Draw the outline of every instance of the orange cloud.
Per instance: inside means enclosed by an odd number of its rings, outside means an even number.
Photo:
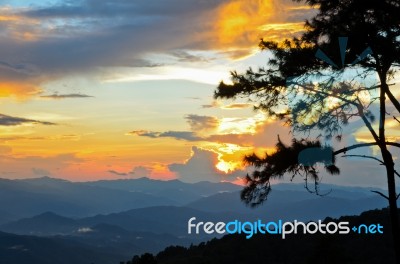
[[[9,82],[0,81],[0,97],[5,97],[14,96],[19,99],[24,99],[26,98],[40,93],[42,90],[39,86],[34,83],[27,82],[7,81]]]
[[[214,32],[217,45],[221,48],[227,48],[240,51],[243,48],[254,47],[262,37],[271,40],[280,41],[295,35],[304,30],[304,18],[311,9],[297,4],[284,2],[273,0],[250,0],[246,1],[240,0],[234,0],[220,6],[216,12],[216,20],[214,28]],[[249,54],[248,48],[247,51],[242,57]],[[293,18],[294,12],[298,13]]]
[[[217,12],[217,19],[215,27],[218,42],[223,45],[230,45],[239,46],[246,45],[249,43],[255,43],[259,38],[258,34],[259,34],[258,28],[269,20],[274,9],[273,1],[269,0],[266,1],[262,0],[256,0],[246,1],[236,0],[221,6]]]

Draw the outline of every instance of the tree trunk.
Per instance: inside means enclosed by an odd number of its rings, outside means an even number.
[[[393,243],[394,247],[396,262],[398,264],[400,264],[400,228],[399,215],[397,205],[397,198],[395,180],[394,165],[391,153],[386,149],[382,149],[383,160],[386,166],[387,176],[388,189],[389,205],[389,209],[392,231]]]
[[[386,168],[388,189],[389,211],[391,223],[394,249],[396,261],[397,264],[400,264],[400,228],[399,215],[397,207],[397,199],[395,177],[394,162],[391,154],[387,148],[385,132],[386,103],[386,94],[391,94],[388,86],[386,80],[387,75],[387,71],[382,71],[379,75],[381,83],[380,96],[380,115],[379,138],[379,145],[384,163]]]

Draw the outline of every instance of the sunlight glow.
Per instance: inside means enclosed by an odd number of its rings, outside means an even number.
[[[233,44],[237,46],[245,45],[249,42],[253,42],[253,43],[259,39],[259,31],[256,29],[267,22],[273,12],[274,8],[273,1],[269,0],[259,0],[241,1],[237,0],[229,2],[221,7],[218,11],[217,17],[216,30],[217,37],[220,44]]]
[[[235,170],[236,169],[236,165],[231,163],[232,162],[228,162],[221,160],[216,164],[216,168],[221,171],[225,173],[228,173]]]
[[[222,118],[218,128],[218,132],[221,134],[254,134],[258,131],[256,131],[257,125],[266,120],[266,118],[264,114],[260,113],[253,117],[247,118]]]
[[[156,69],[146,69],[141,71],[141,73],[136,73],[131,70],[124,72],[116,74],[115,73],[107,77],[102,81],[106,82],[111,83],[139,81],[152,80],[187,80],[202,83],[216,85],[222,80],[229,80],[229,72],[226,72],[226,69],[222,67],[214,67],[211,69],[181,68],[183,67],[166,66],[168,67],[159,67]],[[148,71],[144,73],[143,71]]]

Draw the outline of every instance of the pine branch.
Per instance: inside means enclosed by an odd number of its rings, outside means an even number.
[[[376,193],[388,200],[389,200],[389,197],[382,193],[378,191],[372,190],[371,191],[371,192]]]
[[[362,155],[344,155],[341,157],[356,157],[367,158],[375,160],[381,163],[381,165],[385,165],[385,163],[381,160],[377,158],[372,156]]]
[[[377,145],[379,145],[379,143],[375,142],[371,142],[369,143],[363,143],[357,144],[347,147],[343,148],[333,152],[334,157],[335,156],[342,153],[346,153],[346,152],[357,148],[366,147]],[[400,148],[400,143],[392,142],[385,142],[386,145],[392,146]]]

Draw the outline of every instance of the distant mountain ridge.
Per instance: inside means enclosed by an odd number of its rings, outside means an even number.
[[[143,178],[139,179],[90,182],[71,182],[64,180],[45,177],[40,178],[17,180],[0,179],[0,224],[23,218],[29,217],[49,211],[62,215],[70,217],[84,217],[121,211],[152,206],[169,205],[179,206],[206,196],[215,194],[222,191],[229,191],[240,190],[240,186],[227,183],[211,183],[207,182],[195,184],[184,183],[176,180],[172,181],[157,181]]]

